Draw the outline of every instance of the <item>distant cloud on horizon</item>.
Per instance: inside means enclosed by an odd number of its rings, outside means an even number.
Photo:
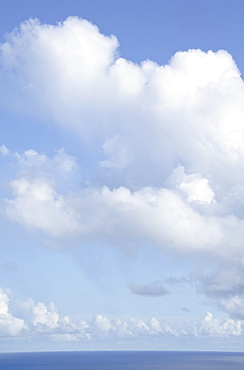
[[[109,318],[100,314],[96,315],[92,320],[88,321],[85,320],[75,321],[69,316],[60,315],[54,303],[50,302],[48,306],[42,302],[36,303],[30,298],[25,301],[18,301],[15,307],[15,316],[9,311],[9,297],[7,293],[0,289],[0,339],[9,339],[36,340],[40,337],[51,340],[52,342],[89,343],[93,341],[103,342],[104,338],[109,338],[117,343],[127,338],[131,339],[140,337],[151,338],[155,337],[166,338],[169,336],[177,337],[186,336],[190,339],[201,335],[213,338],[238,337],[242,334],[242,322],[229,319],[222,321],[214,318],[212,314],[208,312],[204,318],[198,322],[191,320],[187,322],[182,322],[180,327],[164,320],[157,320],[154,316],[145,322],[142,320],[131,317],[125,321],[119,317]]]

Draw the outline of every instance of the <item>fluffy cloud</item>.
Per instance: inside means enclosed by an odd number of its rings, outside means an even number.
[[[225,337],[227,337],[231,335],[235,336],[239,336],[242,332],[241,323],[241,321],[235,321],[232,319],[227,319],[223,322],[222,322],[218,319],[213,318],[212,314],[208,312],[204,319],[202,320],[202,324],[200,330],[212,336]]]
[[[37,153],[34,149],[30,149],[21,154],[17,153],[11,153],[8,149],[8,154],[17,161],[19,170],[19,175],[17,179],[11,181],[9,184],[11,190],[15,196],[15,200],[5,200],[7,216],[12,220],[20,223],[30,229],[39,229],[55,237],[64,235],[77,233],[79,225],[79,216],[75,211],[68,203],[63,196],[57,193],[54,188],[56,183],[57,188],[66,177],[71,177],[77,166],[75,159],[64,152],[63,148],[58,151],[51,160],[46,155]]]
[[[21,97],[23,114],[32,101],[33,114],[40,114],[54,124],[67,127],[79,134],[86,156],[96,152],[98,177],[99,186],[89,186],[66,196],[68,189],[58,188],[76,167],[76,161],[62,150],[52,159],[31,149],[20,155],[17,159],[22,169],[17,178],[9,182],[14,197],[5,201],[6,213],[10,219],[16,221],[30,229],[41,230],[55,237],[73,234],[86,237],[104,237],[116,244],[120,236],[127,243],[144,240],[182,250],[193,250],[227,254],[239,254],[242,247],[243,233],[243,220],[238,211],[237,200],[242,190],[243,176],[243,132],[244,128],[243,83],[236,65],[229,54],[223,51],[205,53],[199,50],[175,53],[168,65],[160,66],[151,61],[145,61],[138,65],[119,57],[117,53],[118,41],[114,36],[108,37],[101,34],[97,27],[86,21],[75,17],[71,17],[55,26],[41,24],[36,20],[26,21],[16,30],[8,35],[6,42],[0,46],[2,75],[2,81],[7,99],[11,99],[13,91]],[[9,155],[8,149],[2,145],[1,152],[5,157]],[[32,176],[26,174],[27,167],[32,169]]]
[[[118,56],[118,40],[113,36],[103,36],[97,27],[85,20],[71,17],[55,26],[42,24],[37,20],[29,20],[7,36],[6,42],[0,46],[0,91],[2,107],[26,118],[32,116],[33,122],[45,125],[55,125],[59,128],[68,130],[79,138],[80,156],[76,159],[61,149],[51,158],[42,153],[38,153],[32,145],[22,153],[13,153],[3,144],[0,148],[5,173],[7,159],[16,165],[8,182],[10,191],[1,203],[3,212],[9,220],[17,222],[30,230],[40,231],[55,238],[74,237],[81,241],[93,239],[121,245],[151,244],[183,252],[203,253],[216,256],[225,261],[221,268],[225,268],[224,277],[218,271],[211,276],[201,277],[201,292],[215,301],[223,310],[236,317],[243,317],[241,309],[243,294],[242,269],[237,266],[231,274],[232,259],[239,259],[242,255],[244,236],[244,215],[243,211],[244,195],[244,101],[243,81],[236,65],[229,52],[221,50],[217,52],[194,50],[176,53],[167,65],[161,66],[149,60],[136,64]],[[36,317],[46,322],[48,317],[55,326],[59,320],[53,308],[45,308],[40,304],[36,309]],[[86,167],[86,158],[93,156],[95,163],[92,169],[87,169],[88,179],[81,187],[77,177],[78,165]],[[133,285],[131,290],[140,294],[162,294],[162,287]],[[97,317],[94,324],[97,330],[106,327],[108,333],[117,327],[102,317]],[[205,330],[223,330],[209,316],[204,325]],[[126,332],[130,324],[120,323],[121,331]],[[141,323],[141,330],[150,330],[150,325]],[[89,334],[85,323],[82,330]]]
[[[1,337],[5,338],[18,336],[24,333],[26,328],[24,320],[13,316],[9,311],[9,306],[8,308],[9,300],[8,295],[2,290],[0,290],[0,337]]]
[[[186,196],[187,202],[200,202],[201,204],[214,202],[215,195],[212,189],[209,185],[209,180],[203,177],[199,174],[194,174],[186,175],[184,166],[180,166],[175,169],[167,180],[167,185],[174,185],[179,190]]]
[[[14,317],[9,311],[9,296],[1,290],[0,301],[0,318],[1,336],[5,338],[18,336],[35,338],[40,335],[46,335],[49,340],[70,342],[71,341],[92,341],[103,340],[104,336],[117,340],[124,338],[148,337],[160,335],[162,338],[168,335],[172,335],[176,337],[207,335],[213,337],[221,337],[242,336],[242,322],[239,320],[228,319],[222,320],[214,318],[211,313],[207,313],[204,319],[197,321],[180,319],[182,320],[176,324],[171,321],[167,322],[167,319],[159,320],[154,317],[146,320],[138,319],[132,317],[125,320],[121,318],[109,318],[100,314],[96,316],[88,321],[82,320],[73,321],[69,316],[60,316],[55,305],[51,302],[48,306],[41,302],[36,303],[31,299],[21,302],[19,300],[16,310],[20,318]]]
[[[111,326],[110,320],[108,318],[104,317],[101,315],[97,315],[94,321],[95,328],[96,326],[98,330],[102,332],[106,332],[110,330]]]
[[[45,325],[50,328],[54,328],[58,326],[59,316],[56,309],[56,308],[52,301],[49,306],[50,307],[46,307],[43,303],[39,302],[38,304],[32,307],[32,313],[33,319],[32,317],[32,322],[34,326],[37,326],[38,324]]]
[[[36,20],[31,20],[22,24],[18,30],[8,35],[7,42],[1,45],[1,64],[5,94],[10,100],[13,93],[21,95],[21,110],[30,109],[30,100],[35,114],[48,115],[49,121],[78,132],[84,142],[89,142],[90,150],[98,154],[104,151],[104,158],[98,161],[102,167],[110,171],[124,170],[122,180],[127,184],[129,179],[137,186],[143,186],[151,184],[159,185],[174,169],[176,163],[184,165],[190,173],[202,173],[204,178],[223,191],[243,180],[243,120],[244,110],[242,102],[243,96],[243,82],[234,61],[228,53],[223,51],[205,53],[199,50],[192,50],[176,53],[167,66],[160,66],[151,61],[145,61],[138,65],[117,56],[118,43],[115,37],[108,37],[101,34],[95,26],[84,20],[71,17],[55,26],[41,24]]]
[[[85,239],[93,239],[102,238],[113,244],[118,244],[153,243],[163,248],[173,248],[177,250],[201,252],[217,254],[222,256],[239,255],[242,249],[242,241],[244,237],[243,220],[231,214],[226,214],[222,210],[225,206],[225,202],[216,204],[213,192],[209,185],[208,180],[197,174],[186,175],[183,167],[175,169],[167,181],[165,187],[143,187],[138,190],[132,191],[127,187],[122,186],[112,189],[106,186],[99,187],[89,184],[82,187],[70,185],[72,178],[77,167],[75,159],[61,150],[51,158],[32,150],[28,150],[22,154],[15,153],[14,157],[17,162],[19,170],[16,174],[17,178],[9,182],[9,187],[12,193],[12,198],[5,198],[4,203],[5,213],[8,218],[23,225],[28,229],[39,230],[54,237],[74,236]]]
[[[49,183],[48,179],[42,178],[31,180],[24,178],[11,181],[10,186],[15,196],[15,200],[6,200],[6,214],[11,220],[16,221],[30,229],[39,229],[55,237],[76,233],[78,229],[78,216],[72,208],[67,203],[62,196],[57,194]]]
[[[35,341],[41,338],[48,343],[54,342],[73,343],[82,343],[91,345],[95,343],[102,346],[105,338],[115,344],[121,344],[123,340],[141,340],[148,344],[148,340],[160,340],[172,338],[194,340],[198,337],[218,338],[231,338],[235,337],[242,338],[243,321],[226,318],[224,321],[214,317],[209,311],[203,319],[194,320],[179,318],[173,323],[172,317],[161,319],[155,317],[143,319],[137,319],[133,317],[115,317],[111,318],[100,314],[85,320],[74,320],[70,317],[60,315],[54,303],[47,305],[42,302],[35,303],[31,298],[25,301],[12,302],[11,307],[15,307],[15,316],[9,312],[9,298],[8,294],[2,290],[0,292],[0,328],[1,330],[0,341],[13,340],[21,336],[22,340],[28,340]]]

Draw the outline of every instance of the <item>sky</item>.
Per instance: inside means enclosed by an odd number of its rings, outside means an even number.
[[[244,337],[244,116],[243,49],[242,45],[244,4],[242,0],[157,0],[145,1],[83,0],[0,1],[0,161],[1,171],[0,206],[0,351],[91,350],[196,350],[243,351]]]

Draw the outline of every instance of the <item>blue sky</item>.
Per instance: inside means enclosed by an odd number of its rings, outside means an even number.
[[[1,233],[0,266],[0,339],[2,351],[131,349],[243,351],[244,310],[243,207],[244,108],[242,35],[244,6],[242,1],[109,1],[9,1],[0,1],[0,99]]]

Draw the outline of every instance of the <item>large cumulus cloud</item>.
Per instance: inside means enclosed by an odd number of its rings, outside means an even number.
[[[138,65],[119,56],[117,39],[113,36],[103,36],[97,27],[85,20],[71,17],[55,26],[42,24],[37,20],[29,20],[7,36],[6,42],[0,46],[1,82],[1,103],[3,108],[23,117],[38,117],[38,124],[51,125],[67,130],[80,138],[81,155],[76,160],[62,149],[52,157],[36,152],[32,142],[25,152],[14,153],[3,145],[0,150],[6,164],[8,159],[15,163],[15,172],[8,181],[10,190],[1,204],[3,212],[8,218],[30,229],[38,230],[54,238],[75,237],[80,240],[101,239],[113,244],[125,245],[147,243],[174,250],[215,255],[229,264],[230,257],[235,259],[235,271],[239,285],[223,289],[225,279],[215,272],[211,285],[209,277],[200,277],[202,292],[218,301],[219,306],[230,314],[242,317],[240,309],[243,297],[240,261],[243,252],[244,232],[243,197],[244,163],[244,85],[238,69],[230,54],[224,50],[204,52],[200,50],[191,50],[176,53],[166,65],[161,66],[154,62],[147,60]],[[81,185],[74,174],[80,164],[84,166],[91,155],[95,162],[86,182]]]
[[[145,61],[138,65],[122,58],[118,58],[116,38],[102,35],[96,27],[84,20],[73,17],[55,26],[43,25],[33,19],[22,24],[20,29],[9,35],[5,44],[1,45],[2,80],[5,94],[10,100],[13,93],[20,98],[22,111],[27,109],[44,116],[46,120],[71,129],[80,135],[84,143],[89,144],[89,150],[98,154],[103,151],[99,161],[105,176],[106,171],[122,171],[119,180],[128,186],[159,185],[168,177],[177,164],[185,166],[188,173],[200,173],[210,181],[210,185],[223,197],[228,189],[243,180],[242,168],[243,164],[243,81],[232,57],[225,51],[211,52],[204,53],[200,50],[190,50],[186,52],[179,52],[174,55],[168,65],[161,66],[151,61]]]
[[[208,180],[199,175],[186,175],[183,167],[177,168],[169,181],[171,187],[161,187],[147,186],[133,191],[124,186],[112,189],[105,185],[100,187],[88,183],[80,187],[78,183],[75,188],[69,184],[77,168],[75,159],[61,150],[51,158],[32,150],[21,153],[11,153],[8,149],[8,154],[16,164],[17,171],[16,178],[9,182],[9,188],[12,194],[11,198],[5,198],[2,203],[5,214],[11,220],[19,223],[31,230],[39,230],[51,236],[58,238],[74,236],[79,239],[102,239],[112,244],[123,245],[134,245],[138,243],[152,243],[163,249],[169,248],[180,251],[208,253],[224,257],[232,255],[239,256],[242,252],[243,228],[243,220],[232,214],[223,212],[224,204],[215,202],[213,190],[210,188]]]

